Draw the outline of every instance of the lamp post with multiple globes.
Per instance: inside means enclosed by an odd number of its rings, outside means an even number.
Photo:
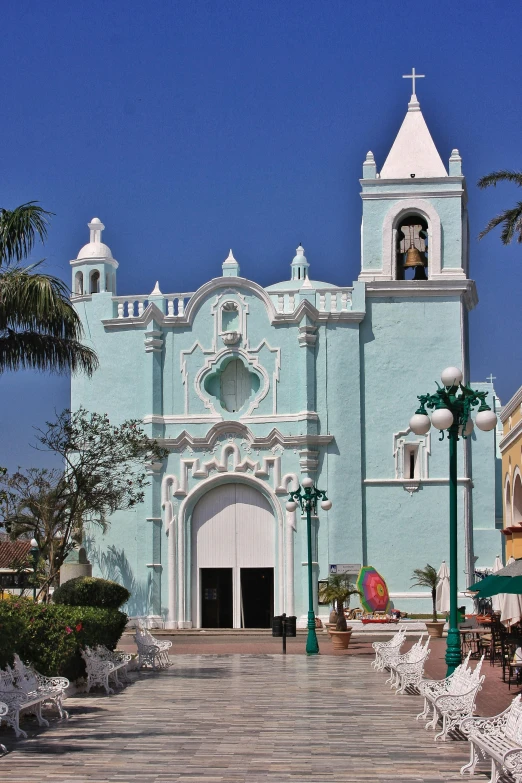
[[[321,499],[321,508],[326,511],[332,508],[332,502],[326,497],[326,492],[316,488],[311,478],[307,477],[302,480],[302,485],[295,491],[289,493],[289,500],[286,504],[287,511],[294,512],[298,505],[306,514],[307,523],[308,597],[308,617],[307,626],[308,630],[306,648],[306,653],[310,655],[319,654],[319,647],[316,633],[313,588],[312,559],[312,544],[311,517],[317,513],[317,502]]]
[[[449,466],[450,580],[450,613],[446,652],[447,675],[448,677],[461,662],[461,648],[457,617],[458,587],[458,563],[457,488],[457,443],[459,436],[465,439],[471,435],[475,424],[480,430],[489,431],[495,428],[497,421],[497,416],[485,402],[488,392],[479,392],[462,383],[463,375],[457,367],[448,367],[441,374],[442,387],[437,384],[438,388],[434,394],[418,395],[420,406],[409,421],[410,430],[419,435],[426,435],[432,425],[440,431],[440,440],[444,440],[444,432],[449,440]],[[479,404],[474,423],[471,417],[471,412]],[[432,410],[431,419],[426,409]]]

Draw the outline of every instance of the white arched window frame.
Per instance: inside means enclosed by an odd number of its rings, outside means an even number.
[[[84,291],[83,272],[77,271],[75,275],[74,293],[79,296],[83,295]]]
[[[505,527],[509,527],[512,523],[512,514],[511,491],[511,485],[509,475],[508,473],[505,480],[504,491]]]
[[[428,477],[428,464],[431,447],[430,433],[424,436],[416,436],[408,427],[407,429],[394,434],[393,449],[393,453],[395,464],[395,479],[419,481]]]
[[[441,247],[441,226],[440,217],[430,202],[421,199],[406,199],[398,202],[391,207],[386,216],[383,223],[382,270],[382,278],[390,280],[397,280],[397,231],[402,220],[410,215],[418,215],[426,220],[428,227],[428,279],[440,277],[442,270]]]

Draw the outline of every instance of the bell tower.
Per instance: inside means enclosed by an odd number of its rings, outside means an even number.
[[[96,217],[88,225],[90,232],[90,241],[80,250],[76,259],[70,261],[72,269],[72,296],[76,297],[109,292],[116,295],[116,271],[119,263],[113,258],[110,248],[101,241],[102,233],[106,226]]]
[[[417,75],[414,69],[412,74],[413,90],[406,115],[384,164],[379,173],[372,151],[368,153],[363,165],[362,190],[361,195],[363,203],[361,270],[359,280],[367,282],[387,281],[424,282],[451,280],[466,280],[468,276],[468,236],[467,195],[461,158],[457,149],[453,150],[446,170],[425,121],[415,91],[415,79],[424,77]]]

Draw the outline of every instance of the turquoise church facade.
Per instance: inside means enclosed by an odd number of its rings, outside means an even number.
[[[90,342],[98,354],[101,368],[91,377],[72,378],[72,406],[107,413],[113,422],[139,418],[148,434],[169,449],[168,459],[147,466],[150,481],[143,504],[134,510],[114,514],[108,532],[88,531],[87,542],[95,573],[121,581],[132,590],[129,613],[164,621],[167,627],[262,627],[283,610],[306,624],[307,596],[306,522],[299,512],[286,511],[287,494],[307,475],[326,491],[334,506],[313,519],[314,590],[335,566],[355,575],[360,565],[374,565],[386,579],[395,606],[406,611],[430,611],[430,596],[418,588],[410,589],[412,569],[448,560],[448,444],[434,431],[418,437],[407,426],[420,394],[431,391],[444,366],[460,366],[469,381],[468,313],[477,303],[476,287],[470,276],[466,185],[458,150],[453,150],[445,168],[413,94],[403,123],[380,172],[371,152],[362,165],[361,275],[349,286],[317,281],[300,245],[290,266],[290,280],[264,288],[243,277],[231,250],[216,276],[195,292],[162,293],[157,283],[149,296],[117,295],[117,262],[102,238],[103,224],[96,218],[90,222],[90,240],[72,262],[73,301]],[[459,482],[460,590],[473,581],[473,568],[491,566],[500,546],[495,434],[476,431],[459,445]],[[490,382],[475,385],[496,399]],[[318,615],[327,616],[329,607],[316,606]]]

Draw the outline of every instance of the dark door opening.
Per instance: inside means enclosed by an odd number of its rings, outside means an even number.
[[[246,628],[268,628],[272,626],[273,612],[273,594],[274,568],[240,568],[242,607],[242,625]]]
[[[232,568],[202,568],[201,573],[201,628],[233,628],[233,603]]]

